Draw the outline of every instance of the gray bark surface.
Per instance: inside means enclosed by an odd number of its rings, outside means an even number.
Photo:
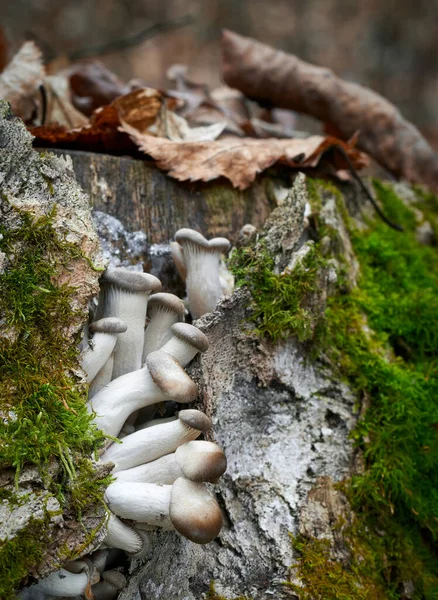
[[[294,578],[290,568],[295,559],[289,534],[305,533],[335,541],[330,526],[333,515],[346,510],[344,501],[331,485],[350,474],[355,461],[349,433],[355,424],[354,397],[348,387],[331,376],[330,369],[321,361],[310,358],[304,345],[292,339],[273,345],[256,336],[248,320],[250,299],[247,291],[240,289],[220,303],[216,311],[195,322],[209,337],[210,349],[195,361],[189,371],[199,385],[201,405],[214,422],[213,438],[223,448],[228,458],[228,470],[215,489],[226,522],[217,540],[205,546],[197,546],[173,533],[159,532],[153,536],[153,554],[149,560],[133,562],[130,585],[121,595],[122,600],[199,600],[204,597],[211,581],[215,582],[216,592],[229,598],[245,595],[255,600],[287,599],[292,594],[283,583]],[[304,205],[308,200],[303,175],[299,175],[287,199],[268,219],[264,234],[281,270],[307,248],[303,219]],[[322,275],[314,309],[322,311],[336,270],[329,268]],[[343,231],[331,197],[327,199],[325,210]]]

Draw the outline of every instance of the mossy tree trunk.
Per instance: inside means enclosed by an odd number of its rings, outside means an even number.
[[[182,185],[174,182],[148,164],[130,159],[71,153],[76,175],[97,209],[114,214],[131,230],[145,229],[151,243],[167,243],[180,226],[193,226],[207,235],[229,235],[234,241],[242,224],[252,221],[260,231],[235,252],[230,262],[239,286],[233,295],[196,323],[208,335],[211,348],[188,369],[200,387],[199,406],[213,418],[215,438],[228,454],[228,472],[215,488],[226,522],[217,541],[199,547],[171,532],[151,532],[151,556],[131,563],[129,587],[120,596],[125,600],[197,600],[241,597],[265,600],[299,597],[303,600],[335,598],[434,598],[438,577],[433,545],[429,541],[434,534],[436,463],[436,403],[438,384],[432,358],[438,349],[437,335],[425,334],[438,315],[436,250],[426,243],[436,243],[436,200],[422,191],[374,184],[387,215],[404,226],[404,233],[395,232],[376,219],[353,184],[340,188],[295,174],[261,178],[247,194],[237,193],[224,183]],[[69,164],[44,154],[39,160],[32,152],[25,134],[26,164],[17,165],[21,142],[9,149],[16,162],[2,155],[0,165],[9,175],[2,180],[2,200],[15,207],[29,199],[27,168],[44,193],[33,197],[45,214],[56,200],[61,212],[76,188]],[[68,503],[60,507],[60,495],[54,497],[65,516],[69,500],[67,478],[47,470],[53,483],[59,484]],[[35,475],[29,488],[48,498],[47,481]],[[44,521],[53,533],[54,545],[65,546],[56,523]],[[49,567],[47,544],[31,559]],[[4,505],[11,512],[17,499],[11,483]],[[22,180],[11,196],[7,183],[16,170]],[[64,237],[77,230],[75,223],[62,220]],[[3,129],[17,126],[4,112]],[[57,168],[62,164],[70,185],[66,187]],[[70,547],[72,553],[84,551],[79,541]],[[34,576],[41,572],[29,564],[25,565]],[[88,227],[82,239],[94,239]],[[38,412],[29,412],[37,427]],[[429,476],[430,488],[421,483]],[[20,508],[29,514],[26,502]]]

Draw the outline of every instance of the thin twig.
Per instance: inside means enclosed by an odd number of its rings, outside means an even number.
[[[95,46],[88,47],[77,50],[69,55],[70,60],[76,60],[95,56],[99,56],[119,51],[139,44],[147,39],[164,32],[191,24],[195,21],[194,15],[185,15],[185,16],[159,23],[156,23],[130,36]]]

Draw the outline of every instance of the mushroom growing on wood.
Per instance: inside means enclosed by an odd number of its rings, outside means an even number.
[[[197,386],[185,372],[177,360],[160,350],[150,354],[147,358],[146,364],[143,368],[124,375],[114,380],[91,399],[90,408],[96,413],[95,422],[98,427],[108,435],[118,435],[128,417],[139,408],[169,399],[184,403],[193,401],[197,395]]]
[[[192,482],[179,477],[172,486],[133,482],[114,483],[109,486],[106,492],[106,500],[111,510],[123,518],[131,519],[147,525],[158,526],[168,529],[175,529],[190,540],[202,544],[212,541],[219,533],[222,523],[222,517],[220,509],[216,501],[210,494],[205,484]]]
[[[224,238],[214,238],[209,241],[200,233],[190,229],[182,228],[175,235],[175,241],[181,245],[185,264],[187,271],[186,286],[191,314],[196,318],[214,310],[222,294],[221,284],[219,276],[219,267],[221,255],[229,250],[230,242]]]
[[[216,482],[226,469],[226,457],[222,450],[213,442],[196,440],[187,442],[178,447],[174,453],[165,455],[158,459],[132,468],[115,472],[117,481],[135,481],[139,482],[171,484],[180,477],[184,477],[193,481]]]
[[[100,458],[101,463],[111,462],[115,465],[114,472],[129,469],[157,459],[176,450],[181,445],[198,437],[212,426],[211,420],[201,411],[193,409],[179,411],[177,420],[143,429],[125,437],[120,444],[112,444]]]
[[[125,551],[127,553],[132,557],[138,558],[142,556],[145,550],[149,550],[149,545],[143,535],[131,527],[122,522],[118,517],[111,513],[110,512],[106,525],[107,532],[103,542],[104,545],[114,548],[118,548]]]
[[[114,317],[110,317],[101,319],[90,324],[89,331],[94,334],[90,344],[82,353],[81,358],[81,365],[87,376],[86,379],[89,384],[92,381],[108,360],[113,352],[119,334],[126,332],[127,326],[125,322],[118,318]]]
[[[183,319],[185,310],[183,301],[173,294],[163,293],[157,293],[150,297],[147,310],[147,315],[150,320],[145,330],[142,363],[145,363],[147,355],[152,352],[161,348],[172,336],[170,329],[172,325]]]
[[[125,268],[110,268],[105,272],[100,281],[102,285],[99,301],[99,315],[102,311],[104,317],[118,317],[127,323],[127,331],[119,336],[114,351],[114,361],[112,378],[114,379],[124,374],[141,368],[144,333],[148,298],[151,293],[161,289],[161,282],[155,276],[141,272],[131,271]]]
[[[39,600],[48,597],[48,598],[55,597],[73,598],[84,593],[89,583],[89,576],[88,572],[84,571],[80,573],[72,573],[65,569],[59,569],[48,576],[38,581],[38,583],[24,590],[20,596],[20,600]]]
[[[92,586],[92,592],[95,600],[116,600],[120,592],[126,585],[126,578],[122,573],[116,570],[112,570],[106,571],[102,574],[102,581],[99,582]]]
[[[169,354],[173,357],[184,367],[189,364],[191,360],[195,357],[198,352],[202,353],[207,351],[209,344],[208,340],[204,333],[194,326],[186,323],[177,323],[171,327],[172,337],[160,350]]]

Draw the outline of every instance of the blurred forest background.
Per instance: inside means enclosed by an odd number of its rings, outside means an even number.
[[[153,86],[168,86],[166,71],[174,62],[190,66],[190,78],[214,87],[220,84],[219,39],[221,28],[228,28],[297,55],[304,60],[332,68],[341,77],[364,84],[379,92],[399,107],[405,116],[416,124],[434,146],[438,149],[438,0],[128,0],[2,0],[0,7],[0,22],[4,39],[0,41],[0,52],[11,57],[25,39],[33,39],[42,48],[46,60],[59,62],[92,56],[97,57],[124,80],[138,78]]]

